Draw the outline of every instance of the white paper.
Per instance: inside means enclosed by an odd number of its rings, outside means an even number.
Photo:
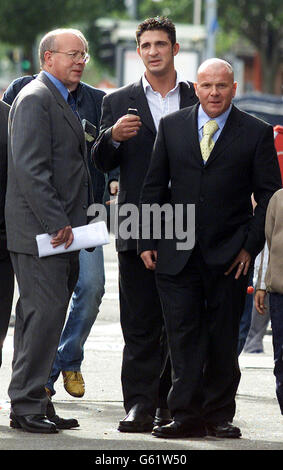
[[[52,236],[46,233],[37,235],[36,238],[39,253],[39,257],[42,257],[79,250],[83,248],[89,248],[104,245],[110,243],[108,231],[106,225],[104,221],[93,223],[83,226],[73,228],[74,239],[71,245],[66,249],[64,244],[61,245],[55,248],[51,245]]]

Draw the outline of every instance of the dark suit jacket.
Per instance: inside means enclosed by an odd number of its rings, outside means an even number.
[[[139,82],[133,83],[105,96],[103,100],[101,131],[96,143],[93,148],[92,153],[94,162],[98,169],[106,172],[120,165],[120,172],[118,202],[118,208],[121,209],[121,205],[128,203],[135,204],[138,208],[140,193],[147,170],[150,162],[153,145],[156,135],[156,131],[154,123],[143,88],[141,79]],[[131,138],[127,141],[121,143],[117,150],[113,145],[111,135],[112,127],[120,117],[126,114],[129,107],[137,109],[142,122],[142,126],[136,137]],[[181,97],[180,106],[182,108],[189,106],[197,102],[193,84],[189,83],[181,83],[180,96]],[[132,249],[136,250],[137,244],[135,239],[123,240],[120,236],[116,241],[117,251],[124,251]],[[126,217],[119,217],[119,225]]]
[[[8,117],[10,108],[7,104],[0,101],[0,258],[7,256],[6,247],[7,249],[6,236],[5,219],[4,214],[5,200],[7,180],[7,145],[8,123]]]
[[[5,209],[8,249],[15,252],[38,255],[35,235],[46,232],[51,234],[68,225],[76,227],[87,223],[87,208],[93,201],[90,178],[87,162],[85,139],[82,125],[58,90],[42,71],[36,79],[27,84],[19,93],[15,99],[11,108],[9,122],[8,163],[8,179]]]
[[[239,110],[234,106],[205,166],[200,151],[197,123],[198,105],[182,110],[162,118],[149,170],[141,196],[141,204],[164,203],[168,181],[171,180],[171,204],[195,204],[196,236],[205,260],[209,265],[224,266],[231,262],[242,248],[246,249],[254,258],[263,247],[265,215],[268,202],[273,193],[282,186],[277,156],[274,145],[273,128],[265,122]],[[191,250],[177,250],[175,238],[171,240],[140,240],[138,251],[158,248],[157,272],[173,274],[180,272],[188,260]],[[252,192],[257,203],[254,215],[252,210],[251,199]]]

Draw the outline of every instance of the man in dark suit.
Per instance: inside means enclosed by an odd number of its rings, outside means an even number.
[[[5,220],[4,215],[5,199],[7,180],[7,139],[9,107],[7,104],[0,102],[0,367],[2,363],[2,350],[4,341],[7,333],[11,312],[14,289],[14,275],[11,261],[9,253],[7,249],[6,235]]]
[[[174,418],[170,425],[154,427],[153,435],[160,437],[196,437],[208,434],[219,437],[238,438],[241,434],[240,429],[232,424],[235,411],[235,397],[240,378],[237,353],[239,322],[243,310],[251,262],[264,245],[264,225],[266,209],[270,196],[282,185],[271,126],[237,109],[232,103],[236,90],[232,67],[226,62],[219,59],[210,59],[200,66],[195,87],[200,104],[172,114],[161,119],[150,167],[141,196],[141,211],[145,204],[163,204],[166,199],[168,183],[171,179],[171,207],[175,215],[182,204],[182,229],[195,218],[195,227],[187,226],[187,232],[191,234],[191,238],[176,236],[172,239],[140,240],[139,252],[148,270],[156,270],[157,282],[164,314],[173,371],[173,384],[169,398],[169,407]],[[257,203],[254,214],[251,201],[252,192]],[[181,232],[176,218],[175,235]]]
[[[52,235],[51,245],[55,247],[62,245],[67,249],[73,242],[73,227],[87,224],[87,209],[92,200],[90,175],[88,169],[85,139],[82,125],[73,107],[68,88],[79,82],[88,58],[86,40],[78,30],[62,30],[50,31],[40,42],[39,50],[42,72],[21,90],[14,101],[10,111],[8,151],[8,176],[5,213],[8,245],[19,288],[20,295],[16,311],[13,368],[9,392],[11,400],[11,426],[31,432],[56,433],[57,429],[55,422],[46,418],[48,399],[45,388],[58,345],[69,301],[77,281],[79,270],[79,252],[68,252],[43,258],[39,258],[35,235],[46,232]]]
[[[105,172],[120,165],[120,173],[118,201],[118,234],[116,242],[119,262],[119,284],[121,324],[125,342],[122,367],[122,384],[125,408],[127,415],[120,423],[118,429],[123,432],[140,432],[152,430],[153,420],[157,410],[157,422],[169,422],[167,402],[167,396],[172,381],[169,361],[160,380],[160,374],[167,355],[167,347],[161,343],[163,323],[161,306],[156,288],[154,273],[147,270],[137,255],[137,240],[133,234],[127,238],[121,232],[126,216],[122,216],[123,207],[128,203],[138,206],[141,188],[148,168],[160,116],[192,104],[197,101],[192,84],[181,79],[174,69],[174,58],[180,49],[176,39],[175,26],[166,18],[150,18],[141,23],[138,27],[136,35],[138,52],[146,68],[145,74],[139,82],[128,85],[106,96],[103,101],[101,132],[93,151],[95,165]],[[138,115],[128,114],[128,108],[136,109]]]

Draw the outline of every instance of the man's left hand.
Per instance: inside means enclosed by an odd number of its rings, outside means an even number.
[[[250,254],[244,249],[241,249],[241,250],[230,267],[229,268],[225,273],[225,275],[229,275],[232,270],[237,266],[238,266],[237,273],[236,271],[235,279],[239,278],[241,274],[245,275],[248,273],[249,265],[250,267],[251,258]]]
[[[60,245],[65,243],[65,249],[66,249],[72,244],[74,237],[71,226],[66,226],[58,231],[56,235],[52,238],[51,243],[53,247],[54,248],[55,248]]]

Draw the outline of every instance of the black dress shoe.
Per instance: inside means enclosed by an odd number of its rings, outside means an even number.
[[[79,427],[79,423],[78,423],[77,419],[65,419],[60,417],[56,414],[54,406],[50,398],[49,397],[48,401],[46,413],[47,418],[56,425],[57,429],[69,429],[77,427]]]
[[[42,433],[46,434],[57,433],[58,431],[55,424],[47,419],[45,415],[29,415],[21,416],[15,415],[12,411],[10,414],[10,427],[17,429],[22,429],[25,431],[33,433]]]
[[[119,423],[118,430],[121,432],[130,432],[134,433],[143,432],[148,432],[152,431],[153,425],[153,417],[144,409],[143,405],[136,404],[129,412],[125,418]]]
[[[155,417],[153,422],[153,426],[163,426],[168,424],[172,422],[172,418],[169,409],[161,408],[157,408],[156,411]]]
[[[156,437],[165,438],[173,438],[202,437],[206,436],[206,431],[204,425],[200,424],[193,424],[183,423],[176,421],[172,421],[171,423],[164,426],[156,426],[153,428],[152,435]]]
[[[207,434],[207,435],[216,437],[225,438],[240,438],[241,436],[241,432],[239,428],[235,426],[228,422],[221,422],[223,423],[213,424],[206,424]]]

